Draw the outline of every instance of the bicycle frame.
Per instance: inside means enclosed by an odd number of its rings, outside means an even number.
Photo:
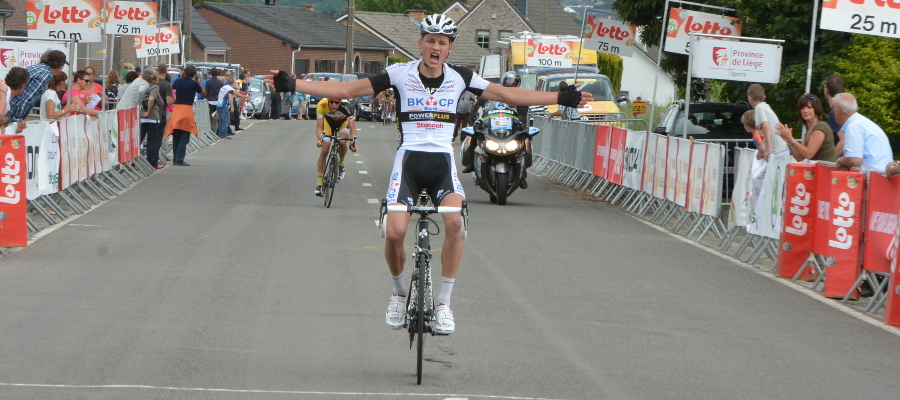
[[[326,208],[330,208],[333,197],[333,193],[335,185],[339,179],[338,165],[340,141],[352,141],[353,139],[349,137],[345,138],[334,135],[330,135],[329,145],[329,149],[325,161],[325,168],[323,178],[323,195]]]

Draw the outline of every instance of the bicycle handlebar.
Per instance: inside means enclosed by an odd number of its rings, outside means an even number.
[[[395,205],[387,205],[387,212],[424,212],[428,213],[451,214],[461,214],[463,209],[462,207],[456,207],[440,206],[436,207],[430,206],[423,207],[417,206],[409,206],[402,204]]]

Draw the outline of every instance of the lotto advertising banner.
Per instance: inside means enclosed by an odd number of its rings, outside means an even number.
[[[103,15],[107,34],[129,36],[150,36],[155,35],[157,31],[156,27],[158,16],[158,4],[151,2],[112,1],[107,3]]]
[[[900,24],[900,4],[894,0],[877,0],[873,1],[851,0],[823,0],[819,27],[823,29],[851,33],[898,38],[900,34],[897,29]]]
[[[636,28],[632,25],[626,24],[621,22],[592,15],[589,15],[585,24],[584,41],[584,48],[604,53],[615,54],[622,56],[631,57],[636,36]]]
[[[704,180],[704,174],[706,159],[706,153],[709,145],[702,143],[693,143],[692,154],[689,171],[689,182],[687,190],[687,204],[685,208],[689,212],[699,213],[701,208],[702,198],[702,192]]]
[[[679,150],[679,139],[673,136],[668,136],[667,150],[666,167],[665,198],[675,203],[678,176],[677,163],[677,158]]]
[[[782,224],[785,196],[783,188],[785,184],[787,165],[794,161],[792,156],[782,156],[770,155],[768,161],[759,196],[753,209],[751,224],[748,228],[749,233],[767,237],[773,239],[779,239]]]
[[[164,55],[177,54],[181,52],[180,47],[180,33],[179,28],[176,24],[175,26],[159,26],[159,32],[148,36],[135,36],[135,45],[137,57],[147,57]]]
[[[516,65],[524,65],[528,62],[528,58],[537,55],[534,47],[529,48],[528,43],[525,39],[512,39],[510,44],[512,53],[511,55],[512,63]],[[575,64],[588,65],[596,66],[597,60],[597,52],[592,51],[582,46],[581,42],[568,40],[564,42],[573,49],[572,54]]]
[[[614,184],[621,185],[623,180],[624,164],[624,158],[627,136],[627,132],[625,129],[617,128],[613,128],[612,131],[610,143],[610,155],[608,165],[608,169],[609,181]]]
[[[894,234],[887,254],[891,261],[890,266],[891,273],[889,279],[889,284],[886,293],[886,299],[884,315],[884,324],[892,326],[900,326],[900,272],[898,272],[898,264],[900,264],[898,250],[900,247],[900,219],[898,219],[898,223],[894,228]]]
[[[829,231],[831,227],[831,173],[837,171],[836,167],[826,166],[820,164],[816,164],[815,171],[815,206],[816,214],[813,235],[812,252],[821,255],[826,254],[828,250],[829,236]]]
[[[811,251],[812,235],[812,228],[814,224],[815,196],[815,166],[811,164],[790,163],[788,167],[787,185],[785,189],[787,194],[787,203],[784,208],[784,224],[781,236],[776,275],[783,278],[792,278],[808,259]]]
[[[667,165],[669,145],[669,137],[665,136],[659,136],[656,143],[656,161],[654,181],[652,194],[656,197],[661,199],[666,198],[667,170]]]
[[[739,18],[708,13],[670,8],[664,50],[668,52],[688,55],[690,51],[690,33],[697,33],[732,36],[741,36],[741,24],[734,24]]]
[[[720,182],[720,172],[723,167],[723,161],[722,154],[724,147],[720,145],[715,145],[709,144],[707,150],[704,183],[702,191],[702,198],[701,213],[705,215],[714,216],[718,216],[720,209]]]
[[[734,155],[735,158],[734,165],[735,170],[733,187],[730,206],[731,210],[729,214],[729,226],[737,226],[741,227],[750,225],[752,211],[750,207],[750,198],[752,194],[751,175],[752,166],[755,155],[755,150],[740,148],[734,148]]]
[[[870,172],[866,190],[869,194],[866,198],[866,223],[863,265],[866,270],[886,273],[890,272],[890,246],[896,231],[898,212],[900,208],[900,174],[887,178],[877,172]]]
[[[608,179],[608,168],[609,150],[612,133],[612,126],[606,125],[598,125],[596,133],[596,148],[594,160],[594,167],[593,174],[604,179]]]
[[[50,50],[60,50],[68,55],[67,46],[58,43],[42,42],[16,42],[0,41],[0,79],[4,79],[9,70],[13,67],[27,67],[33,65],[39,64],[41,56],[46,52]]]
[[[655,178],[657,158],[657,143],[660,137],[658,134],[648,134],[647,141],[645,148],[646,150],[644,162],[644,170],[641,185],[641,190],[652,195],[655,182]]]
[[[750,42],[724,41],[702,37],[695,40],[696,48],[693,55],[691,67],[693,76],[699,78],[704,78],[751,82],[778,83],[780,79],[780,69],[783,49],[780,45]]]
[[[687,205],[687,191],[689,180],[689,170],[691,158],[691,149],[692,143],[688,140],[682,139],[678,139],[678,147],[676,159],[676,168],[675,203],[683,207]]]
[[[572,62],[574,46],[572,41],[565,41],[557,39],[535,39],[527,38],[526,59],[526,66],[543,67],[563,67],[568,68],[572,66]]]
[[[28,238],[28,232],[26,215],[27,211],[26,188],[26,154],[25,137],[21,135],[0,135],[0,183],[0,246],[27,246]]]
[[[80,42],[100,42],[102,34],[101,29],[102,18],[101,14],[102,4],[101,0],[28,0],[26,6],[27,36],[34,38],[46,38],[66,40],[74,39]]]
[[[853,289],[853,285],[861,273],[859,264],[860,256],[861,221],[864,191],[864,176],[858,171],[836,171],[831,173],[831,194],[832,222],[828,229],[828,248],[825,253],[826,261],[826,274],[824,296],[834,298],[842,298]],[[858,292],[854,290],[853,297],[858,297]]]

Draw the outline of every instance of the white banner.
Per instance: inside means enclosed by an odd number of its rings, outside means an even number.
[[[724,161],[721,156],[722,152],[725,151],[723,145],[708,144],[706,157],[704,183],[702,191],[702,196],[701,213],[705,215],[715,216],[719,215],[721,201],[720,186],[721,172],[723,167],[721,163]]]
[[[820,23],[821,29],[860,34],[899,38],[898,27],[900,23],[900,2],[893,0],[862,1],[858,0],[823,0]]]
[[[624,159],[624,171],[622,185],[628,188],[640,190],[643,167],[644,152],[647,132],[627,130],[626,133],[626,145]]]
[[[101,113],[104,117],[108,138],[108,144],[106,162],[104,165],[104,171],[109,171],[116,165],[119,163],[119,133],[117,111],[115,110],[110,110],[105,113]]]
[[[688,197],[686,211],[697,213],[701,212],[702,196],[702,191],[705,180],[705,170],[706,166],[707,152],[709,145],[705,143],[698,142],[693,144],[689,172]]]
[[[53,194],[58,192],[60,181],[60,155],[59,130],[57,121],[51,121],[45,125],[43,153],[46,158],[45,168],[39,179],[39,186],[43,195]]]
[[[26,149],[26,199],[33,200],[41,195],[39,182],[39,178],[45,165],[42,161],[47,157],[42,157],[43,152],[44,132],[46,122],[40,123],[33,122],[26,124],[26,127],[20,134],[24,136]]]
[[[756,202],[751,220],[751,224],[748,228],[749,233],[776,239],[780,237],[784,203],[785,198],[784,193],[787,165],[794,161],[792,156],[782,156],[770,155],[759,198]]]
[[[691,158],[692,143],[688,140],[678,138],[678,147],[676,161],[677,166],[675,203],[681,206],[686,206],[687,202],[687,190],[690,176],[689,175],[689,170]]]
[[[665,197],[670,201],[675,202],[677,190],[678,171],[677,162],[677,158],[679,147],[679,139],[673,136],[668,136],[666,163],[666,178]]]
[[[729,217],[729,226],[745,226],[749,225],[750,217],[750,210],[749,203],[752,192],[751,179],[751,170],[755,154],[755,150],[738,147],[734,149],[734,184],[731,199]]]
[[[662,136],[661,134],[657,141],[655,173],[653,187],[653,195],[656,197],[661,199],[666,198],[667,157],[669,144],[668,136]]]
[[[101,12],[102,4],[101,0],[27,0],[26,11],[27,37],[36,38],[46,38],[66,40],[75,39],[81,43],[96,42],[101,42],[101,23],[102,19]]]
[[[641,186],[641,190],[652,195],[655,184],[655,177],[657,158],[656,160],[657,148],[657,143],[661,135],[650,133],[652,134],[648,134],[646,146],[645,145],[646,151],[644,162],[644,171]]]
[[[153,2],[111,1],[106,4],[105,14],[107,15],[106,24],[106,34],[129,36],[151,36],[156,34],[156,27],[158,15],[158,4]]]
[[[39,64],[41,56],[46,52],[50,50],[59,50],[68,54],[67,46],[61,43],[43,42],[18,42],[0,41],[0,79],[4,79],[9,70],[13,67],[27,67],[33,65]]]
[[[690,33],[697,33],[717,35],[736,36],[741,36],[741,24],[731,24],[739,19],[738,18],[695,11],[673,8],[669,9],[669,17],[665,42],[664,50],[668,52],[689,55]]]
[[[68,123],[69,118],[64,118],[59,121],[58,127],[59,129],[59,142],[60,152],[59,156],[60,162],[60,174],[59,178],[60,182],[59,190],[65,190],[73,183],[71,169],[72,162],[70,160],[71,149],[69,135],[70,130],[75,128]]]
[[[604,53],[615,54],[622,56],[631,57],[636,36],[636,29],[634,26],[610,19],[589,15],[586,20],[584,36],[584,48]]]
[[[180,54],[180,33],[179,28],[176,24],[175,26],[160,26],[158,33],[148,36],[134,36],[137,57],[150,57],[160,55]]]
[[[778,83],[780,79],[780,73],[783,47],[779,45],[750,42],[724,41],[700,37],[695,40],[696,47],[692,59],[692,74],[694,78],[704,78],[751,82]]]
[[[542,39],[530,38],[527,40],[526,57],[526,66],[543,67],[561,67],[570,68],[572,65],[573,49],[573,42],[547,38]]]

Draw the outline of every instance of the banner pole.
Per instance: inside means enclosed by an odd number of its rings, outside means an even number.
[[[815,34],[817,26],[818,12],[818,8],[820,0],[813,0],[814,9],[812,17],[812,23],[810,37],[809,53],[808,58],[808,62],[806,74],[806,80],[805,93],[811,93],[811,88],[812,68],[814,51],[815,39]]]
[[[687,72],[687,80],[685,90],[684,115],[683,131],[682,136],[683,139],[687,139],[687,126],[690,121],[689,119],[689,115],[691,87],[692,74],[693,50],[688,54],[689,56]],[[690,35],[690,47],[693,48],[695,36],[693,32]]]
[[[651,110],[649,122],[648,124],[651,131],[654,129],[653,122],[655,114],[656,97],[658,88],[659,74],[661,66],[661,60],[663,49],[663,42],[667,31],[669,7],[669,0],[665,0],[664,12],[662,20],[662,25],[659,43],[658,44],[658,50],[655,73],[653,95],[651,101]]]

